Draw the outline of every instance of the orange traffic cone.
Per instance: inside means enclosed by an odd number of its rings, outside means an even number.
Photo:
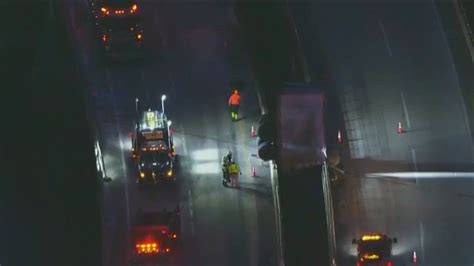
[[[250,135],[251,137],[255,137],[256,136],[256,132],[254,127],[252,124]]]
[[[404,128],[403,130],[402,125],[400,121],[398,124],[398,128],[397,133],[400,134],[404,133]]]
[[[254,165],[252,168],[252,177],[256,177],[257,176],[256,173],[256,169]]]
[[[339,129],[337,136],[337,143],[341,144],[342,142],[342,137],[341,132]]]

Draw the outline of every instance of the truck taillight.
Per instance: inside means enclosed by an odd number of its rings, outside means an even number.
[[[142,254],[142,253],[146,254],[151,253],[157,253],[159,252],[159,248],[158,243],[154,242],[149,242],[151,243],[140,243],[136,245],[136,247],[137,253]]]
[[[132,6],[130,10],[130,13],[135,13],[137,10],[138,6],[135,4],[133,5]]]

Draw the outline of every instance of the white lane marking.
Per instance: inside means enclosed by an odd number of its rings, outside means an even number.
[[[130,250],[129,243],[130,245],[130,241],[128,232],[130,232],[130,208],[129,204],[128,185],[128,181],[126,171],[126,165],[125,161],[124,148],[121,134],[120,133],[120,125],[119,118],[117,110],[116,98],[115,97],[114,88],[112,80],[110,76],[110,72],[108,68],[106,68],[106,78],[108,86],[110,90],[111,97],[112,99],[113,111],[115,118],[115,123],[116,131],[118,134],[120,144],[121,154],[122,170],[124,179],[125,189],[126,213],[126,224],[127,228],[126,232],[126,240],[127,250]]]
[[[181,137],[183,149],[183,153],[185,153],[182,155],[187,156],[188,154],[188,153],[185,137],[185,133],[184,128],[181,124],[180,129],[181,133]]]
[[[194,215],[194,206],[192,197],[191,190],[188,190],[189,208],[190,219],[191,227],[191,234],[194,235],[195,233]]]
[[[414,148],[411,148],[411,152],[412,160],[414,166],[415,174],[415,179],[417,185],[418,183],[418,176],[417,172],[418,172],[417,162],[416,153]]]
[[[379,25],[381,28],[384,38],[384,42],[387,50],[390,56],[392,56],[392,53],[390,45],[388,39],[383,23],[380,21],[379,20]]]
[[[424,255],[424,228],[423,223],[421,220],[419,223],[420,238],[421,254],[422,256],[421,257],[423,262],[425,261],[424,258],[425,258]]]
[[[411,127],[410,119],[409,116],[407,107],[405,97],[403,91],[401,91],[400,96],[401,96],[401,100],[405,116],[406,122],[408,129],[412,128]]]

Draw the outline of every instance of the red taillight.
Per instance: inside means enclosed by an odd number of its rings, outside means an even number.
[[[161,230],[162,235],[163,234],[167,234],[168,233],[167,230]]]
[[[361,266],[360,262],[358,262],[357,261],[356,266]]]
[[[392,261],[388,261],[387,264],[387,266],[393,266]]]

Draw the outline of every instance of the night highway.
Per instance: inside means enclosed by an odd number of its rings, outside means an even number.
[[[92,47],[97,47],[92,25],[82,22],[88,14],[86,2],[71,1],[67,8],[71,15],[68,22],[89,84],[86,90],[91,96],[96,112],[106,173],[113,181],[104,187],[103,231],[104,265],[129,265],[130,227],[138,209],[150,211],[165,208],[172,209],[178,202],[182,210],[182,247],[170,259],[170,265],[274,265],[276,260],[275,231],[269,171],[260,161],[251,155],[256,153],[255,139],[250,136],[251,126],[257,126],[260,110],[252,77],[241,49],[228,33],[233,22],[230,5],[180,3],[180,4],[146,2],[141,6],[144,17],[145,39],[151,59],[145,62],[127,64],[113,63],[108,65]],[[131,145],[129,133],[133,130],[133,120],[135,113],[135,98],[145,99],[161,109],[161,95],[166,95],[165,112],[171,120],[180,167],[176,186],[141,187],[136,184],[136,174],[131,157]],[[242,167],[241,189],[224,188],[221,183],[220,159],[230,149]],[[232,91],[230,82],[238,78],[243,85],[240,89],[243,97],[242,120],[233,124],[228,113],[227,99]],[[231,53],[239,53],[244,59],[239,62],[230,62]],[[253,165],[257,167],[258,177],[251,177]]]
[[[117,4],[119,0],[53,0],[15,5],[3,25],[8,30],[0,44],[6,87],[19,95],[3,96],[6,118],[1,120],[18,134],[6,136],[4,177],[13,176],[0,200],[0,266],[9,265],[199,266],[306,266],[313,265],[348,266],[389,266],[474,266],[474,39],[473,8],[461,0],[373,1],[271,1],[259,5],[242,0],[224,1],[167,1],[121,0],[130,14],[99,6],[102,1]],[[165,156],[176,158],[172,173],[176,183],[138,184],[142,163],[131,154],[139,133],[137,119],[140,106],[157,110],[175,145],[169,141]],[[140,245],[136,242],[137,213],[172,211],[179,205],[180,237],[165,260],[135,263]],[[304,83],[307,95],[322,95],[324,120],[305,113],[301,117],[324,122],[322,134],[303,123],[293,130],[283,123],[284,93]],[[285,147],[282,140],[285,130],[316,135],[304,148],[315,148],[313,141],[323,140],[325,147],[312,153],[330,155],[323,165],[319,161],[302,164],[282,160]],[[133,45],[142,45],[142,55],[114,57],[107,48],[120,24],[133,34]],[[267,113],[277,118],[278,129],[270,127],[280,153],[269,160],[259,158],[263,138],[261,117]],[[240,184],[237,188],[222,186],[222,157],[230,150],[240,167]],[[363,250],[361,242],[378,239],[383,235],[390,237],[390,252]],[[228,98],[237,89],[242,97],[238,121],[231,121]],[[122,19],[127,16],[139,18],[139,26]],[[12,216],[4,210],[5,202],[12,203]],[[161,234],[171,229],[155,222]],[[93,17],[108,16],[111,11],[116,20]],[[143,146],[132,154],[145,155]],[[303,154],[296,145],[288,149]],[[32,101],[23,101],[31,90]]]
[[[344,183],[336,189],[334,198],[338,257],[340,265],[350,265],[356,254],[355,246],[351,245],[351,239],[367,232],[382,232],[398,238],[398,244],[394,245],[395,265],[408,263],[416,251],[419,265],[472,265],[474,261],[474,185],[473,172],[474,150],[468,112],[463,95],[461,79],[470,78],[467,89],[472,88],[474,74],[467,77],[457,75],[463,72],[472,73],[473,67],[461,69],[455,64],[441,20],[443,9],[437,9],[433,1],[419,1],[413,3],[362,4],[355,2],[336,4],[293,5],[293,9],[303,44],[307,46],[308,65],[319,63],[309,47],[318,39],[328,59],[343,107],[346,132],[344,153],[352,159],[347,162]],[[447,27],[452,34],[460,32],[460,28]],[[400,121],[404,134],[397,133]],[[462,33],[454,36],[461,36],[454,41],[462,42]]]

